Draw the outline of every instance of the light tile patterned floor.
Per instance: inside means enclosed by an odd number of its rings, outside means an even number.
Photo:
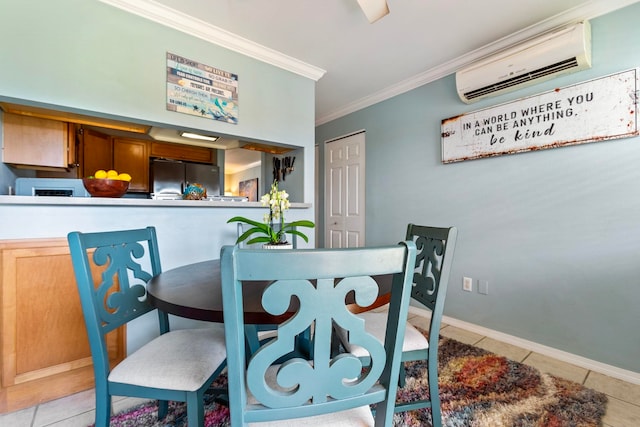
[[[609,401],[604,421],[604,427],[640,427],[640,385],[631,384],[511,345],[471,332],[448,325],[442,325],[441,335],[477,346],[558,376],[566,378],[607,394]],[[93,390],[84,392],[15,412],[0,415],[0,427],[84,427],[94,422],[94,395]],[[137,405],[142,400],[126,398],[115,398],[113,406],[115,412]],[[415,315],[410,318],[411,322],[426,329],[428,325],[425,319]]]

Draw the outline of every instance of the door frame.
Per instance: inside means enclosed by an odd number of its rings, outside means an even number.
[[[323,194],[323,210],[322,214],[323,222],[323,229],[322,231],[324,247],[327,248],[331,247],[331,243],[328,238],[329,226],[329,203],[331,195],[329,186],[330,180],[329,162],[327,158],[327,153],[329,148],[329,144],[337,141],[346,139],[356,135],[362,134],[363,138],[359,146],[359,154],[354,158],[357,161],[351,164],[358,166],[360,172],[357,193],[359,198],[358,203],[358,217],[360,218],[358,242],[358,246],[364,246],[366,241],[366,197],[365,193],[366,189],[366,131],[364,129],[324,141],[323,160],[324,189]],[[347,236],[344,236],[342,247],[347,243]],[[343,188],[348,187],[348,183],[344,183]],[[349,206],[345,202],[345,209]]]

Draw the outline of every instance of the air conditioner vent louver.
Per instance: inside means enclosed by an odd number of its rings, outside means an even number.
[[[562,75],[590,68],[591,64],[591,35],[589,22],[585,21],[548,32],[496,53],[475,62],[460,70],[456,74],[456,83],[458,94],[463,102],[468,103],[474,102],[484,98],[508,92]]]
[[[501,90],[520,85],[529,81],[541,78],[546,76],[555,74],[565,70],[570,70],[571,68],[578,67],[578,63],[577,58],[573,57],[573,58],[550,65],[513,78],[508,79],[498,83],[486,86],[476,90],[464,93],[465,97],[470,100],[476,98]]]

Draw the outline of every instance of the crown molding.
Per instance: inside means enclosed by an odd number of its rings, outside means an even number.
[[[411,90],[454,73],[459,69],[483,57],[552,29],[575,22],[592,19],[638,2],[639,0],[593,0],[533,25],[445,63],[345,105],[329,114],[316,118],[316,126],[323,124]],[[327,72],[323,69],[306,63],[207,23],[203,21],[150,0],[98,0],[104,3],[179,31],[313,80],[317,81]]]
[[[403,81],[387,87],[379,91],[350,103],[331,113],[321,117],[317,117],[315,124],[318,126],[414,89],[454,73],[459,69],[468,65],[482,58],[550,30],[569,24],[592,19],[638,2],[639,0],[596,0],[574,8],[533,25],[440,65]]]
[[[320,79],[327,71],[241,37],[196,18],[160,4],[152,0],[99,0],[101,2],[160,24],[252,58],[316,81]]]

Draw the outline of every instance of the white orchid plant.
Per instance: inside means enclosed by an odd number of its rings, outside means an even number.
[[[290,208],[289,194],[284,190],[278,190],[278,181],[274,181],[269,192],[261,197],[262,206],[269,206],[269,212],[264,214],[263,223],[239,216],[229,219],[226,223],[238,222],[245,223],[252,226],[236,239],[236,244],[244,241],[255,234],[259,235],[252,238],[246,242],[247,244],[264,243],[273,245],[286,244],[287,242],[286,234],[295,235],[301,237],[307,243],[309,238],[303,233],[297,230],[298,227],[305,227],[312,228],[316,226],[312,221],[306,220],[301,220],[292,222],[285,224],[285,212]],[[277,228],[274,224],[278,224]]]

